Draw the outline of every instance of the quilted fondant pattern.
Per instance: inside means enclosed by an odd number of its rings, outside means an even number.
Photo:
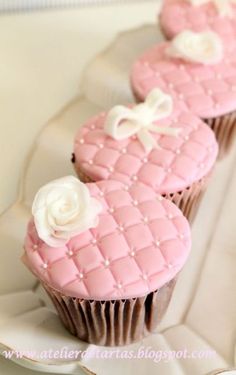
[[[100,215],[98,226],[71,239],[66,246],[59,248],[52,248],[48,246],[38,238],[34,225],[30,222],[25,243],[25,259],[30,269],[41,279],[54,288],[68,295],[81,298],[100,300],[127,298],[142,296],[161,287],[175,276],[183,266],[189,253],[191,244],[189,224],[177,207],[169,201],[157,195],[150,189],[140,184],[135,184],[127,190],[122,183],[111,181],[104,181],[97,183],[89,184],[90,194],[100,200],[104,208],[104,212]]]
[[[198,6],[194,6],[187,0],[164,0],[163,7],[160,16],[160,25],[166,36],[171,39],[180,32],[187,29],[198,32],[210,29],[219,34],[226,42],[227,48],[232,49],[235,43],[236,31],[236,6],[232,4],[232,8],[234,12],[234,17],[223,17],[221,16],[212,2]]]
[[[182,101],[187,107],[192,112],[204,119],[214,118],[235,111],[236,107],[236,49],[234,55],[226,55],[220,64],[208,66],[186,62],[180,59],[172,58],[167,56],[166,50],[169,45],[168,41],[155,46],[142,55],[135,63],[132,68],[131,77],[131,82],[135,95],[142,101],[153,88],[157,87],[169,93],[175,98]]]
[[[160,194],[166,194],[180,191],[185,189],[208,174],[212,167],[216,159],[218,147],[213,132],[198,118],[192,114],[183,110],[179,104],[176,104],[173,112],[169,118],[159,121],[157,125],[169,126],[181,128],[181,132],[178,137],[174,137],[152,133],[157,140],[162,149],[153,149],[148,155],[136,137],[131,137],[121,141],[116,141],[104,133],[104,128],[105,114],[102,114],[89,120],[79,131],[75,139],[74,149],[75,157],[75,166],[78,172],[82,172],[95,181],[111,179],[121,181],[129,185],[136,181],[138,181],[150,187]]]

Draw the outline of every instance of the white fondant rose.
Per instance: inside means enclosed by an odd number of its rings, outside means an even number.
[[[67,243],[70,238],[83,232],[90,228],[96,227],[98,223],[98,215],[102,210],[102,206],[100,202],[90,196],[90,193],[86,185],[73,176],[68,176],[54,181],[42,187],[38,192],[35,197],[32,208],[32,212],[38,235],[43,241],[52,247],[58,247]]]
[[[221,16],[229,16],[229,17],[233,16],[233,13],[232,4],[235,4],[236,2],[235,0],[189,0],[192,5],[195,6],[200,6],[207,3],[212,2],[215,6]]]
[[[218,63],[222,60],[223,56],[223,45],[221,40],[219,36],[215,33],[211,31],[196,33],[190,30],[186,30],[181,32],[172,40],[171,45],[167,51],[167,54],[174,57],[181,58],[187,61],[205,64],[206,65],[210,65]]]

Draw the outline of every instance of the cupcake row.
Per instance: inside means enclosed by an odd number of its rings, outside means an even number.
[[[236,91],[234,87],[234,66],[233,59],[234,43],[225,44],[224,35],[211,30],[188,30],[184,28],[173,35],[173,40],[156,45],[134,63],[131,73],[131,84],[137,103],[116,106],[90,119],[80,128],[75,136],[72,160],[78,177],[68,176],[54,181],[42,187],[35,196],[32,208],[32,217],[28,226],[24,247],[23,262],[39,280],[52,300],[65,327],[75,336],[84,341],[99,345],[124,345],[137,341],[154,330],[166,311],[179,273],[185,264],[191,249],[191,233],[190,226],[213,169],[219,150],[222,156],[229,148],[235,126],[234,117],[234,102],[236,106]],[[199,11],[200,6],[186,0],[164,2],[161,18],[162,30],[168,25],[169,9],[188,6]],[[231,2],[229,2],[230,15],[221,14],[222,10],[213,3],[214,15],[231,20]],[[173,21],[181,22],[180,11]],[[209,2],[201,7],[208,10]]]

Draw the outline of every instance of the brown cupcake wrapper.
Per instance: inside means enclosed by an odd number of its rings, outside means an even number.
[[[155,330],[166,311],[173,292],[177,277],[176,277],[159,289],[143,297],[122,300],[106,301],[101,301],[87,300],[66,296],[42,282],[42,284],[52,301],[64,325],[71,334],[82,340],[93,344],[107,346],[117,346],[130,344],[140,340]]]
[[[167,194],[163,194],[163,197],[171,201],[182,211],[184,216],[188,219],[189,223],[192,224],[194,220],[196,215],[202,198],[209,182],[210,174],[203,178],[199,181],[194,183],[189,187],[181,191]]]
[[[209,126],[215,134],[217,141],[219,145],[219,154],[218,158],[220,159],[224,157],[230,151],[231,147],[234,142],[236,135],[236,111],[230,113],[216,118],[208,119],[206,119],[202,120],[209,125]]]
[[[181,191],[173,193],[163,194],[163,196],[177,205],[191,224],[192,224],[197,213],[199,205],[203,196],[205,191],[208,184],[210,173],[209,175],[200,180],[193,184],[189,187]],[[86,175],[83,171],[77,169],[76,172],[80,180],[85,183],[94,182],[91,178]]]

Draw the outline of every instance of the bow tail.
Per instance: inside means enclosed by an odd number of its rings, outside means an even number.
[[[157,142],[153,136],[150,133],[147,129],[142,129],[138,132],[137,136],[139,140],[142,144],[145,149],[146,152],[150,152],[153,148],[157,148],[160,149],[160,148]]]
[[[181,131],[183,129],[179,128],[169,127],[160,126],[150,125],[149,129],[152,131],[157,133],[161,135],[166,135],[173,136],[177,137]]]

